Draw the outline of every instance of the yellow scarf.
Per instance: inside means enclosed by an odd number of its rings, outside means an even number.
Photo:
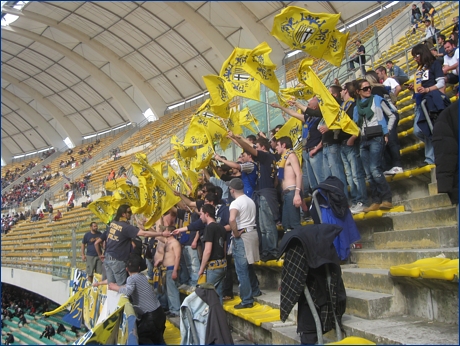
[[[285,152],[285,153],[277,163],[278,169],[278,179],[283,180],[284,178],[284,167],[285,167],[288,156],[292,153],[294,153],[293,149],[290,149]]]

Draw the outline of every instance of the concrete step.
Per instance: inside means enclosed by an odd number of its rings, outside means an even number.
[[[352,315],[368,319],[374,319],[387,317],[401,314],[403,313],[404,305],[397,302],[394,295],[392,294],[381,293],[363,290],[351,289],[346,289],[347,296],[346,313]]]
[[[431,195],[431,196],[420,198],[412,199],[404,203],[405,209],[407,211],[412,211],[431,210],[443,207],[448,207],[452,206],[451,202],[447,194],[442,193],[442,194]]]
[[[374,320],[368,320],[358,317],[345,314],[342,319],[343,324],[348,336],[353,336],[362,337],[372,341],[378,344],[410,344],[427,345],[446,344],[459,345],[459,338],[458,325],[442,323],[415,317],[403,315]],[[327,336],[333,340],[334,336],[330,336],[328,332]]]
[[[349,289],[370,290],[377,293],[394,294],[394,286],[393,282],[389,276],[389,271],[386,269],[353,268],[348,268],[346,269],[342,268],[342,278],[345,286],[347,290]]]
[[[421,249],[356,249],[351,250],[351,262],[356,264],[361,268],[372,268],[389,269],[391,266],[411,263],[419,259],[435,257],[443,253],[447,258],[454,259],[458,258],[458,254],[459,250],[457,246],[452,248],[443,248]]]
[[[453,226],[458,224],[456,208],[454,207],[447,207],[443,208],[407,213],[401,213],[389,215],[393,221],[393,230],[411,230],[421,228],[433,227],[448,226]]]
[[[415,230],[377,232],[373,234],[375,249],[403,249],[442,248],[454,247],[458,246],[458,226],[448,226],[446,227],[420,228]]]

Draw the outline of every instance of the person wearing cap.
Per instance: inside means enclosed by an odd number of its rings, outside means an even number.
[[[236,178],[226,183],[234,200],[230,205],[230,217],[229,222],[233,237],[232,244],[232,251],[239,283],[239,287],[241,303],[234,306],[235,309],[249,308],[253,307],[254,297],[260,296],[262,293],[259,288],[258,280],[253,267],[253,263],[260,260],[259,253],[259,240],[256,228],[256,206],[253,200],[244,194],[244,185],[242,179]]]
[[[256,139],[256,149],[248,142],[240,136],[234,134],[230,131],[227,136],[230,138],[245,151],[250,153],[258,168],[258,177],[257,184],[252,197],[257,207],[257,228],[261,243],[261,260],[266,261],[273,260],[278,258],[278,232],[276,222],[279,218],[279,205],[276,187],[277,183],[276,174],[276,161],[274,156],[269,151],[270,145],[267,139],[263,138]]]

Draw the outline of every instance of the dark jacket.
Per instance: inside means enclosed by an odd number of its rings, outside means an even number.
[[[314,204],[312,204],[310,211],[312,218],[316,224],[322,223],[339,225],[343,229],[333,242],[340,260],[345,260],[349,257],[351,244],[361,239],[359,231],[348,207],[347,199],[344,193],[343,184],[337,177],[329,176],[323,183],[319,184],[315,190],[320,191],[317,195],[318,202],[320,206],[321,218],[322,222],[321,222]]]
[[[341,275],[341,270],[336,251],[333,245],[333,241],[341,231],[341,227],[328,224],[310,225],[297,227],[282,238],[279,250],[280,257],[285,252],[284,263],[282,273],[280,305],[280,317],[283,322],[287,319],[293,307],[298,301],[307,286],[320,316],[324,333],[334,327],[334,311],[341,326],[341,317],[345,311],[346,303],[346,294]],[[331,296],[336,298],[331,301],[328,294],[329,290],[326,278],[325,267],[327,263],[331,276]],[[298,332],[304,332],[304,326],[298,325]],[[302,309],[307,306],[303,304]]]
[[[212,344],[223,345],[234,344],[228,324],[225,312],[220,302],[219,297],[214,288],[206,289],[202,287],[197,287],[195,292],[209,307],[209,312],[205,340],[205,344],[209,345]]]
[[[451,198],[452,203],[458,203],[458,162],[459,158],[458,153],[458,138],[459,134],[458,123],[458,101],[455,101],[452,105],[445,109],[439,116],[434,126],[432,142],[433,143],[436,168],[436,175],[438,192],[443,193],[448,193]]]

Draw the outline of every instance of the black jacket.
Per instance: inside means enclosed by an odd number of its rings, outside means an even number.
[[[322,320],[323,333],[334,327],[334,321],[333,310],[337,316],[337,320],[341,323],[341,317],[345,311],[346,301],[346,294],[342,279],[338,255],[332,242],[343,229],[339,226],[327,224],[317,224],[297,227],[283,236],[279,249],[280,256],[286,252],[282,273],[280,304],[280,317],[283,322],[287,319],[293,307],[298,301],[306,286],[307,286]],[[331,302],[329,298],[324,264],[328,264],[331,275],[331,296],[336,298]]]
[[[442,112],[437,119],[434,125],[432,141],[434,148],[434,152],[436,168],[436,175],[438,192],[448,193],[451,198],[452,203],[458,203],[458,167],[458,138],[459,134],[458,123],[458,100]]]
[[[221,345],[225,345],[234,344],[228,324],[225,312],[221,304],[218,296],[214,288],[205,288],[198,286],[194,292],[209,306],[209,312],[205,340],[206,345],[214,344]]]

